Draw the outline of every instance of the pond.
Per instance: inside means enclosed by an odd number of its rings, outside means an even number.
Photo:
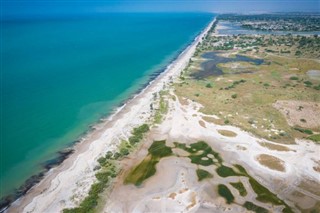
[[[202,58],[207,59],[207,60],[201,63],[201,70],[196,72],[190,75],[197,79],[202,79],[211,76],[215,76],[222,75],[224,74],[222,70],[222,69],[217,66],[219,63],[240,62],[247,62],[251,63],[255,65],[260,65],[264,63],[264,59],[256,59],[241,55],[236,55],[233,57],[228,57],[220,56],[221,52],[207,52],[202,55]],[[249,73],[253,71],[248,70],[246,71],[241,71],[241,73]]]
[[[308,72],[307,70],[307,74],[311,79],[316,80],[320,80],[320,70],[309,70]]]

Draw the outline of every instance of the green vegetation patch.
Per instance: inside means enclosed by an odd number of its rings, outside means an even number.
[[[257,195],[257,200],[263,202],[269,202],[275,205],[284,205],[285,207],[284,211],[291,212],[290,207],[283,201],[265,187],[259,183],[252,177],[248,174],[246,170],[240,165],[236,164],[233,168],[223,165],[222,166],[223,160],[217,152],[213,151],[209,145],[203,141],[199,141],[199,142],[191,144],[188,146],[185,144],[174,142],[175,148],[179,148],[190,153],[189,157],[192,163],[199,165],[207,166],[212,165],[216,165],[217,167],[216,171],[218,175],[222,177],[237,176],[244,176],[249,178],[249,181],[252,188]],[[220,195],[226,198],[228,203],[232,202],[234,198],[229,189],[225,186],[221,185],[218,189]],[[240,195],[245,196],[247,192],[245,188],[241,182],[237,183],[232,183],[230,184],[239,191]],[[208,171],[197,171],[198,178],[200,182],[200,177],[198,173],[202,173],[205,177],[208,174],[204,174]],[[208,154],[212,154],[218,162],[214,162],[211,158],[207,158]]]
[[[241,176],[241,174],[234,171],[235,170],[231,168],[223,165],[219,166],[216,170],[217,174],[221,177],[237,176]]]
[[[167,102],[164,98],[164,95],[168,92],[162,91],[159,94],[160,98],[159,103],[159,108],[157,109],[156,110],[154,118],[154,122],[157,124],[160,124],[162,122],[163,118],[164,115],[167,114],[168,110],[168,100]]]
[[[246,82],[246,80],[242,79],[238,81],[235,81],[230,85],[224,88],[224,90],[228,90],[233,89],[238,85]],[[223,89],[222,87],[221,90]]]
[[[253,190],[257,195],[256,199],[261,202],[270,203],[271,203],[274,205],[284,205],[285,207],[282,211],[288,213],[292,212],[291,208],[282,200],[280,199],[273,193],[265,187],[258,182],[252,177],[248,174],[246,170],[240,165],[236,164],[235,167],[238,170],[237,174],[241,175],[246,176],[249,178],[249,182]]]
[[[199,169],[197,169],[196,172],[198,177],[198,181],[202,181],[204,179],[208,178],[212,178],[213,176],[212,174],[205,170]]]
[[[219,153],[216,152],[212,150],[212,149],[207,143],[203,141],[199,141],[199,142],[191,144],[190,143],[190,147],[188,147],[184,144],[176,142],[174,142],[175,147],[178,148],[182,149],[185,151],[189,152],[191,154],[188,156],[191,160],[191,163],[204,166],[215,165],[221,165],[223,161],[219,154]],[[218,163],[214,162],[213,159],[208,157],[209,154],[212,154]]]
[[[133,129],[132,134],[132,135],[133,136],[129,137],[129,141],[131,145],[137,144],[139,142],[143,139],[144,132],[145,133],[149,131],[149,126],[146,124],[144,124],[138,127]]]
[[[308,137],[306,138],[309,139],[317,143],[320,143],[320,134],[314,134],[316,135],[312,135]]]
[[[170,147],[166,146],[166,141],[164,140],[160,141],[154,141],[153,143],[148,150],[150,155],[151,154],[154,157],[158,157],[160,158],[172,155],[172,151]]]
[[[290,76],[290,80],[298,80],[300,79],[296,76],[292,76],[291,78]]]
[[[116,177],[120,169],[117,165],[117,161],[123,157],[129,154],[129,153],[135,145],[142,140],[145,133],[149,131],[149,127],[146,123],[142,125],[133,129],[132,134],[128,141],[123,140],[118,148],[119,148],[119,152],[113,153],[109,150],[104,157],[101,157],[97,160],[101,167],[99,171],[95,174],[97,181],[93,184],[92,184],[87,197],[80,203],[79,207],[68,209],[63,210],[64,213],[81,213],[94,212],[98,204],[100,195],[108,185],[111,179]]]
[[[235,183],[230,183],[234,188],[238,190],[240,195],[244,197],[245,196],[247,195],[247,192],[243,184],[241,183],[243,182],[233,182]]]
[[[256,199],[261,202],[270,203],[274,205],[285,205],[283,212],[293,212],[288,205],[265,187],[248,174],[244,167],[235,163],[232,168],[222,164],[223,160],[218,153],[213,150],[205,141],[198,141],[198,142],[188,145],[182,143],[174,142],[175,148],[181,149],[191,154],[187,157],[191,159],[191,163],[198,165],[206,166],[213,165],[217,166],[216,171],[218,175],[222,177],[237,176],[243,176],[247,177],[253,190],[257,195]],[[137,186],[141,185],[143,181],[150,177],[156,173],[156,164],[164,157],[173,155],[171,147],[166,146],[165,141],[154,141],[148,150],[150,152],[143,161],[132,170],[130,171],[125,180],[125,184],[131,183]],[[228,204],[232,203],[235,200],[233,195],[226,185],[220,184],[218,187],[218,194],[225,198]],[[211,178],[214,176],[207,171],[202,169],[197,169],[196,171],[199,182],[207,178]],[[238,190],[241,196],[247,196],[247,190],[241,182],[237,182],[235,183],[230,183],[234,188]],[[259,206],[254,205],[253,203],[247,202],[244,207],[250,210],[257,211],[261,210]]]
[[[267,213],[270,212],[266,209],[262,207],[258,206],[251,202],[247,201],[242,205],[248,210],[253,211],[257,213]]]
[[[143,182],[145,180],[152,176],[156,173],[156,164],[159,162],[161,158],[166,157],[172,155],[172,151],[170,147],[165,146],[166,141],[164,140],[162,141],[154,141],[153,143],[148,150],[149,154],[145,157],[141,163],[131,170],[127,176],[124,181],[125,185],[131,183],[137,186],[140,186]]]
[[[234,201],[234,197],[228,187],[222,184],[219,184],[218,187],[218,191],[219,195],[225,198],[228,204],[230,204]]]
[[[111,159],[106,159],[103,161],[99,160],[103,162],[103,166],[102,171],[98,172],[96,175],[97,180],[98,181],[93,184],[92,184],[87,197],[80,203],[79,207],[69,209],[65,209],[64,208],[63,213],[87,213],[94,212],[94,211],[98,204],[100,194],[102,193],[107,186],[110,179],[115,177],[117,174],[119,170]]]
[[[157,157],[153,157],[149,155],[144,159],[144,160],[131,171],[130,172],[127,176],[124,181],[125,184],[127,184],[131,183],[137,186],[140,186],[143,182],[145,180],[152,176],[156,173],[156,169],[155,167],[159,160]]]
[[[280,205],[284,203],[276,196],[276,195],[271,192],[265,187],[263,186],[254,179],[251,177],[250,176],[249,181],[253,189],[256,193],[257,194],[257,198],[256,199],[262,202],[269,202],[276,205]]]
[[[309,134],[309,135],[313,134],[312,130],[302,128],[298,127],[294,127],[294,130],[298,131],[302,133]]]

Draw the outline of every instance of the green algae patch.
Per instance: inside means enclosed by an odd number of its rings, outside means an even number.
[[[223,161],[219,154],[219,153],[216,152],[212,150],[212,149],[206,142],[202,141],[198,141],[198,142],[191,144],[189,145],[191,146],[186,146],[186,144],[178,143],[179,142],[174,142],[175,147],[181,149],[190,153],[189,158],[191,159],[191,163],[204,166],[215,165],[220,165]],[[211,155],[210,154],[213,156],[212,158],[207,156]],[[213,159],[214,159],[219,163],[214,162]]]
[[[198,177],[198,181],[202,181],[203,179],[212,178],[213,176],[212,174],[205,170],[199,169],[198,170],[197,168],[196,173]]]
[[[220,177],[243,176],[248,178],[252,189],[257,195],[256,200],[261,202],[270,203],[274,205],[284,205],[283,213],[288,213],[292,212],[289,206],[282,200],[248,174],[245,168],[240,165],[236,164],[231,167],[223,165],[223,160],[218,153],[213,150],[205,141],[198,141],[198,142],[188,145],[182,143],[174,142],[174,148],[181,149],[189,153],[188,157],[192,163],[197,165],[208,166],[212,165],[216,166],[216,172]],[[148,150],[149,154],[143,159],[141,163],[131,170],[125,179],[124,184],[133,184],[139,187],[143,182],[143,181],[152,176],[156,173],[156,165],[161,159],[161,158],[173,155],[172,149],[166,145],[166,141],[154,141]],[[234,196],[228,187],[222,184],[218,184],[218,191],[219,195],[225,198],[228,205],[234,201]],[[244,197],[247,195],[247,190],[241,182],[230,183],[232,187],[238,190],[240,195]],[[197,169],[196,173],[198,177],[198,181],[213,177],[213,175],[207,171],[202,169]],[[244,207],[249,210],[263,212],[267,210],[250,202],[245,202]]]
[[[141,163],[131,170],[127,176],[124,181],[125,184],[133,184],[137,186],[139,186],[147,179],[152,176],[156,173],[156,165],[160,160],[161,158],[166,157],[172,155],[172,151],[171,148],[166,146],[165,144],[165,140],[161,141],[154,141],[153,143],[148,150],[149,154],[143,159]]]
[[[255,192],[257,195],[256,199],[259,201],[264,202],[269,202],[275,205],[281,205],[285,203],[279,199],[276,195],[271,192],[265,187],[263,186],[254,179],[251,177],[249,177],[249,181],[252,188]]]
[[[225,198],[227,203],[230,204],[234,201],[234,197],[228,187],[222,184],[219,184],[218,187],[218,191],[219,195]]]
[[[234,188],[238,190],[240,195],[244,197],[245,196],[247,195],[247,192],[243,184],[241,183],[243,182],[233,182],[235,183],[230,183]]]
[[[242,205],[248,210],[253,211],[257,213],[267,213],[270,212],[266,209],[262,207],[258,206],[251,202],[247,201]]]
[[[126,184],[132,183],[133,184],[137,186],[139,186],[141,185],[143,181],[152,176],[156,173],[156,169],[155,167],[159,160],[158,158],[148,155],[144,160],[129,173],[124,182]]]
[[[282,212],[287,213],[291,213],[292,211],[290,207],[282,200],[280,199],[273,193],[268,189],[255,180],[252,176],[250,176],[244,168],[240,165],[237,164],[233,166],[238,170],[239,170],[240,174],[249,178],[249,182],[253,190],[257,195],[256,200],[266,203],[271,203],[274,205],[284,205],[285,207]]]
[[[172,151],[170,147],[166,146],[166,141],[164,140],[160,141],[154,141],[153,143],[148,150],[150,155],[151,154],[154,157],[158,157],[160,158],[172,155]]]
[[[223,165],[222,165],[216,169],[217,174],[221,177],[237,176],[240,176],[240,174],[234,171],[235,170],[231,168]]]

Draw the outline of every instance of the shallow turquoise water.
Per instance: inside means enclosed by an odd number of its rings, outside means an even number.
[[[75,140],[102,116],[108,115],[114,108],[140,88],[142,84],[147,82],[150,74],[164,67],[186,47],[194,38],[209,22],[212,18],[213,14],[112,14],[101,16],[71,18],[15,20],[3,22],[2,31],[2,82],[1,87],[2,93],[1,108],[2,106],[1,124],[1,197],[21,185],[27,178],[41,170],[41,163],[53,157],[56,151],[65,147]]]

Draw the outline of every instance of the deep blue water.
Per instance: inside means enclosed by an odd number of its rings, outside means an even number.
[[[57,151],[67,146],[87,130],[89,126],[103,116],[107,116],[113,109],[139,89],[144,84],[148,81],[151,74],[164,67],[184,49],[195,37],[213,18],[213,14],[182,14],[160,13],[156,14],[111,14],[102,16],[19,20],[3,21],[2,26],[2,45],[1,52],[2,58],[1,111],[1,173],[0,177],[1,185],[1,196],[8,194],[15,188],[19,187],[27,178],[41,170],[41,163],[53,157]]]

